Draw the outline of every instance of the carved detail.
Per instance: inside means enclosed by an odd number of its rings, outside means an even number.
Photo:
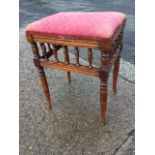
[[[102,51],[101,56],[101,71],[104,70],[108,70],[109,68],[109,60],[110,56],[109,58],[109,52],[103,53]]]
[[[102,82],[101,81],[100,86],[101,91],[106,91],[107,87],[107,83]]]

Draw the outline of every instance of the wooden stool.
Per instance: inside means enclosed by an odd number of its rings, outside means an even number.
[[[67,76],[69,83],[71,80],[71,72],[86,74],[92,76],[99,77],[100,81],[100,104],[102,125],[105,126],[105,122],[107,99],[107,84],[109,73],[114,63],[113,82],[113,89],[116,93],[116,85],[118,77],[119,68],[120,60],[120,55],[122,48],[122,41],[123,31],[126,19],[126,17],[124,14],[117,12],[62,12],[41,19],[28,25],[26,29],[26,36],[28,41],[31,45],[34,58],[34,64],[38,69],[42,88],[47,100],[49,109],[51,108],[51,102],[49,90],[44,70],[44,68],[48,68],[62,70],[67,72]],[[89,65],[87,66],[81,65],[79,61],[79,51],[78,47],[88,48],[88,59]],[[92,63],[93,59],[93,48],[100,49],[101,53],[100,67],[94,67]],[[70,63],[68,51],[68,46],[74,47],[75,51],[75,56],[76,64]],[[62,48],[64,49],[64,63],[58,59],[58,50]],[[54,60],[48,59],[54,55]]]

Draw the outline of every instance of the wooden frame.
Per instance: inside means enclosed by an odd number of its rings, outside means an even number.
[[[113,80],[113,89],[115,93],[116,91],[116,87],[118,76],[120,59],[120,55],[122,48],[122,43],[124,24],[116,31],[116,32],[113,36],[113,37],[106,40],[99,41],[95,40],[75,39],[63,38],[59,38],[47,35],[33,33],[27,32],[26,34],[28,42],[31,44],[32,50],[34,57],[34,63],[35,65],[38,69],[42,88],[47,100],[49,110],[51,107],[51,102],[48,85],[47,82],[44,70],[44,68],[48,68],[66,71],[67,72],[67,76],[69,83],[71,80],[71,72],[79,73],[97,77],[100,79],[100,101],[101,117],[103,127],[105,124],[106,111],[107,99],[107,84],[109,73],[111,69],[112,65],[114,65]],[[88,48],[88,60],[89,64],[88,66],[84,66],[79,63],[79,52],[78,47],[81,47]],[[92,61],[93,57],[93,53],[92,48],[96,48],[100,49],[101,53],[101,66],[97,68],[98,67],[93,67]],[[76,63],[74,64],[70,63],[68,51],[68,46],[72,46],[75,47],[75,57]],[[60,48],[64,48],[64,62],[59,61],[57,52]],[[40,45],[42,51],[42,55],[40,55],[37,44],[41,44]],[[54,56],[55,60],[49,60],[50,56]],[[47,51],[47,47],[48,45],[48,49]],[[46,44],[47,46],[44,45]]]

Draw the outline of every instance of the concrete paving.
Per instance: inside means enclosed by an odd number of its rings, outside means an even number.
[[[134,74],[134,66],[123,61],[124,69],[121,68],[118,84],[118,91],[116,95],[113,95],[112,90],[111,75],[109,81],[107,116],[107,125],[103,128],[101,128],[99,98],[99,79],[83,75],[72,74],[72,81],[69,85],[66,79],[66,73],[60,71],[46,70],[46,73],[53,104],[52,110],[48,110],[46,106],[46,101],[41,89],[37,71],[32,62],[32,53],[30,47],[26,41],[24,35],[23,30],[20,30],[20,62],[19,66],[20,70],[20,116],[19,120],[20,124],[20,155],[134,155],[134,98],[135,94],[134,89],[134,78],[129,77]],[[87,63],[85,60],[81,59],[82,63]]]

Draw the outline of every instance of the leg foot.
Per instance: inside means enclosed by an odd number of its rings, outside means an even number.
[[[71,81],[71,73],[69,72],[67,72],[67,79],[70,84]]]

